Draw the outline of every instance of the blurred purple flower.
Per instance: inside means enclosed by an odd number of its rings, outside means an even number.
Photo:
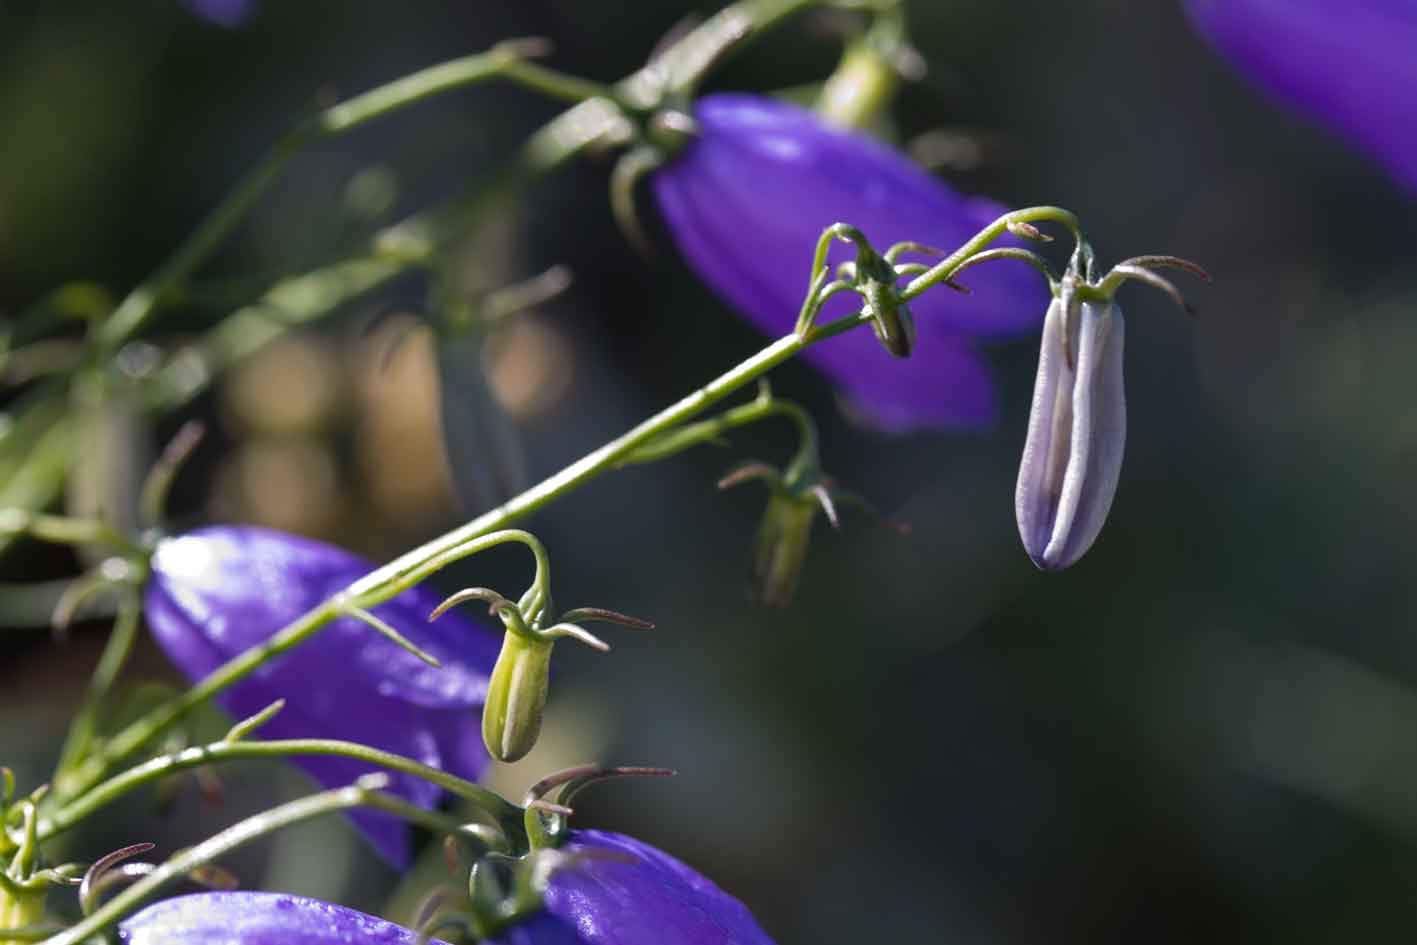
[[[1417,190],[1417,3],[1407,0],[1186,0],[1186,8],[1196,29],[1242,73],[1276,99],[1309,116],[1354,142],[1409,188]]]
[[[916,241],[951,251],[1005,211],[990,200],[961,196],[888,147],[862,135],[829,127],[807,110],[752,95],[724,94],[699,99],[695,112],[700,135],[653,177],[653,191],[670,233],[693,270],[763,331],[777,336],[791,332],[806,291],[813,248],[824,227],[843,221],[859,227],[880,251],[899,241]],[[987,424],[996,412],[995,393],[985,361],[972,340],[1035,329],[1045,296],[1035,274],[1005,266],[975,270],[968,281],[975,294],[969,298],[939,287],[911,303],[919,332],[916,350],[908,360],[893,359],[867,330],[858,330],[809,348],[805,355],[842,387],[851,408],[874,426],[893,431]],[[819,324],[859,309],[859,298],[848,292],[826,303]],[[830,256],[832,267],[854,255],[847,246],[837,245]]]
[[[542,911],[488,939],[484,945],[773,945],[744,905],[691,868],[655,848],[624,835],[594,831],[574,831],[562,850],[592,855],[551,873]],[[184,896],[160,902],[127,919],[120,928],[125,945],[156,945],[179,941],[188,945],[411,945],[417,938],[412,931],[349,909],[316,900],[275,893],[217,892]]]
[[[257,5],[256,0],[183,0],[184,4],[193,14],[217,25],[229,28],[233,28],[243,25],[255,12]]]
[[[443,664],[435,669],[358,621],[343,617],[217,697],[222,706],[238,718],[252,715],[281,697],[286,707],[259,730],[267,738],[324,737],[356,741],[414,758],[472,780],[487,763],[477,719],[502,636],[452,613],[431,624],[426,619],[441,597],[416,587],[372,611]],[[214,526],[160,542],[152,561],[152,578],[146,593],[146,618],[160,646],[188,680],[198,680],[247,648],[260,644],[278,630],[376,566],[371,562],[325,543],[256,527]],[[383,857],[398,865],[409,861],[409,843],[405,825],[386,813],[360,811],[351,815]],[[296,762],[324,786],[344,786],[371,768],[341,757],[307,756]],[[390,790],[416,804],[431,808],[442,794],[439,788],[411,776],[394,774]]]

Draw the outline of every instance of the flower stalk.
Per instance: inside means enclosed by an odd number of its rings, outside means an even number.
[[[875,316],[866,308],[804,332],[787,334],[700,388],[501,505],[375,569],[275,633],[265,643],[242,652],[177,697],[117,733],[73,771],[74,776],[58,799],[69,800],[99,783],[112,765],[132,754],[196,708],[269,661],[305,641],[343,613],[348,600],[366,607],[385,601],[449,563],[507,538],[489,542],[492,535],[629,460],[636,451],[688,422],[810,346],[870,323]],[[1045,206],[1014,211],[1003,215],[900,291],[905,301],[950,278],[955,271],[1018,223],[1054,221],[1080,233],[1076,217],[1061,208]]]

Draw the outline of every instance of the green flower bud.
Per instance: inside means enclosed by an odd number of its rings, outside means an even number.
[[[752,567],[753,594],[763,603],[772,606],[783,606],[790,601],[795,591],[805,559],[813,523],[820,508],[819,498],[811,494],[794,496],[784,491],[773,490],[755,540]]]
[[[497,760],[508,763],[518,761],[532,749],[539,734],[548,688],[549,666],[554,643],[525,636],[515,632],[508,632],[491,675],[482,717],[483,738],[489,753]]]
[[[21,945],[21,940],[13,940],[5,937],[5,930],[16,929],[40,924],[44,917],[44,909],[46,894],[46,888],[28,889],[12,883],[0,884],[0,945]]]

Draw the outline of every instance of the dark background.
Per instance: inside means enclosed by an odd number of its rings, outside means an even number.
[[[827,469],[915,527],[908,539],[861,521],[817,534],[797,603],[780,613],[750,603],[743,570],[762,495],[714,493],[716,475],[743,456],[785,459],[787,431],[773,428],[600,480],[534,518],[554,557],[558,600],[621,608],[659,621],[653,637],[611,631],[610,656],[561,647],[543,746],[496,782],[514,791],[553,767],[593,758],[677,767],[676,781],[603,787],[585,798],[578,823],[632,832],[695,864],[745,901],[779,942],[1345,942],[1387,939],[1408,931],[1417,878],[1417,655],[1411,573],[1417,419],[1411,409],[1417,334],[1417,203],[1345,145],[1264,101],[1193,35],[1175,2],[912,3],[912,33],[932,72],[901,95],[894,116],[902,142],[934,129],[982,135],[984,161],[946,176],[1011,205],[1059,203],[1079,213],[1104,261],[1151,251],[1198,259],[1217,281],[1185,287],[1201,315],[1190,321],[1156,293],[1128,289],[1129,455],[1109,524],[1091,553],[1065,574],[1039,574],[1020,549],[1010,506],[1036,352],[1026,340],[992,352],[1006,407],[995,431],[887,439],[842,421],[824,381],[796,363],[774,374],[776,389],[815,408]],[[632,70],[693,3],[265,2],[243,28],[214,27],[169,2],[0,3],[0,310],[15,310],[63,280],[94,279],[120,294],[142,279],[292,119],[328,100],[515,35],[549,36],[558,68],[608,81]],[[319,535],[385,558],[456,523],[431,428],[427,348],[412,343],[382,372],[364,325],[374,316],[422,311],[427,286],[409,278],[249,362],[191,408],[156,425],[155,443],[193,414],[214,424],[172,503],[178,524],[244,519]],[[606,207],[607,162],[585,162],[544,183],[464,250],[469,284],[492,289],[563,261],[576,272],[574,288],[516,324],[500,347],[501,392],[523,424],[534,473],[544,476],[749,354],[763,342],[697,284],[667,243],[646,263],[618,236]],[[208,271],[214,277],[297,268],[368,228],[386,190],[393,219],[449,197],[503,156],[554,107],[501,85],[448,96],[301,156]],[[2,631],[0,754],[28,787],[42,778],[105,630],[93,622],[59,648],[41,631]],[[327,896],[380,912],[395,881],[339,821],[301,829],[231,863],[245,883]],[[81,859],[142,838],[181,847],[302,785],[290,771],[226,767],[227,804],[208,807],[186,786],[161,816],[147,796],[74,839]],[[816,81],[835,63],[839,40],[804,16],[733,61],[711,87],[769,90]],[[0,560],[3,581],[61,576],[75,566],[64,554],[25,544]],[[494,553],[438,581],[520,587],[523,559]],[[149,645],[129,678],[175,680]]]

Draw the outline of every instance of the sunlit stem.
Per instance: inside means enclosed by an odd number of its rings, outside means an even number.
[[[814,422],[806,409],[793,402],[776,398],[766,391],[752,402],[725,411],[716,417],[686,425],[663,434],[623,459],[619,465],[628,465],[652,462],[664,459],[701,444],[715,442],[728,431],[774,417],[783,417],[792,421],[799,431],[799,454],[810,453],[814,458],[817,454],[818,433]]]
[[[1076,240],[1079,248],[1087,245],[1078,220],[1074,214],[1062,208],[1050,206],[1038,206],[1005,213],[928,271],[912,280],[901,293],[902,300],[909,301],[933,286],[946,282],[974,256],[984,250],[993,242],[1008,232],[1012,223],[1055,222],[1067,228]],[[1086,253],[1089,258],[1091,252],[1089,248]]]
[[[327,739],[291,739],[252,742],[224,740],[159,757],[124,771],[40,819],[37,826],[38,837],[41,842],[64,831],[133,791],[180,771],[226,761],[258,759],[286,759],[305,756],[330,756],[341,757],[412,775],[427,781],[472,804],[502,830],[517,829],[523,815],[520,808],[487,789],[442,770],[400,755],[356,743]]]
[[[443,550],[401,574],[393,581],[373,583],[364,578],[347,588],[346,595],[364,606],[374,606],[419,583],[430,575],[461,559],[502,544],[513,542],[524,544],[533,554],[535,561],[535,571],[532,583],[517,606],[523,616],[531,622],[550,598],[549,584],[550,570],[549,557],[543,544],[532,533],[519,529],[505,529],[488,534],[471,537],[455,546]]]
[[[179,696],[157,708],[113,737],[76,772],[72,793],[79,793],[101,780],[108,767],[144,745],[208,699],[249,675],[269,660],[304,641],[340,614],[342,598],[352,597],[366,607],[386,600],[448,563],[484,547],[480,541],[620,465],[655,440],[691,420],[813,344],[870,323],[872,314],[860,309],[856,313],[813,328],[805,337],[795,332],[777,340],[743,362],[580,459],[495,508],[376,569],[277,632],[264,643],[234,657]],[[1072,213],[1055,207],[1037,207],[1005,214],[924,276],[917,278],[904,291],[912,297],[951,277],[953,271],[1003,233],[1011,220],[1055,220],[1080,233]]]
[[[0,535],[28,535],[51,543],[81,546],[102,545],[135,553],[140,551],[134,543],[106,523],[97,520],[76,518],[35,512],[16,507],[0,509]]]
[[[353,786],[318,793],[284,804],[248,818],[169,859],[137,882],[123,890],[84,919],[48,940],[48,945],[78,945],[112,926],[163,889],[196,869],[227,855],[251,841],[288,826],[328,814],[363,807],[385,811],[438,832],[461,832],[462,825],[445,816],[424,810],[379,790],[386,778],[374,775]]]
[[[856,227],[847,223],[836,223],[826,228],[821,234],[815,247],[810,274],[808,291],[793,331],[804,337],[811,329],[826,297],[822,293],[830,277],[827,259],[831,246],[835,241],[855,243],[859,252],[874,252],[864,234]]]
[[[135,592],[124,595],[106,645],[88,685],[83,701],[71,721],[54,775],[56,785],[62,785],[67,771],[80,760],[92,745],[97,720],[109,693],[132,649],[141,623],[141,600]]]

